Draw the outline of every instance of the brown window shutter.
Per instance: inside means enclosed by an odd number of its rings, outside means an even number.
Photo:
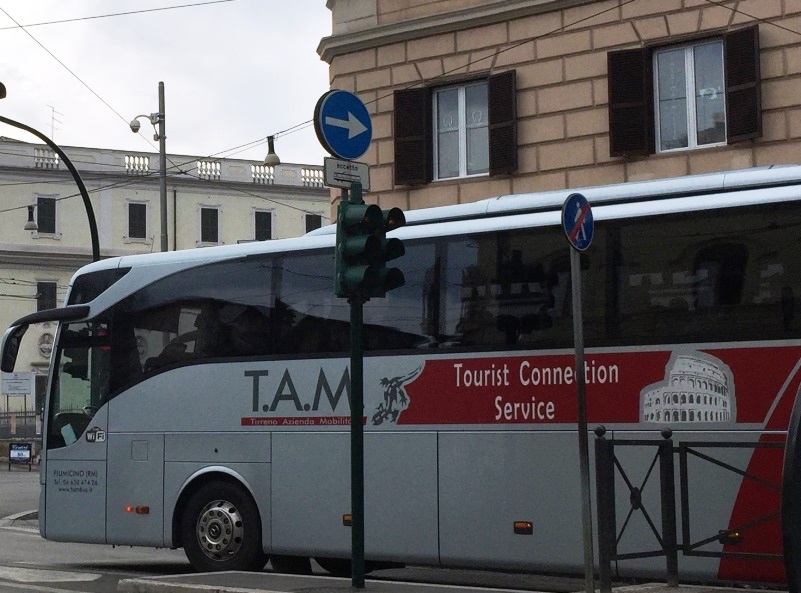
[[[729,143],[760,137],[762,132],[761,115],[761,87],[758,25],[727,33],[724,38],[724,47],[726,78],[727,120],[727,139]]]
[[[646,48],[609,52],[607,57],[608,67],[610,149],[610,156],[623,156],[647,154],[653,152],[652,70],[650,62],[650,53]]]
[[[430,91],[425,88],[416,88],[395,91],[393,120],[394,130],[394,181],[395,185],[418,185],[430,182],[432,173],[433,141],[431,136],[432,114]]]
[[[488,131],[489,141],[489,175],[512,174],[517,168],[516,99],[516,73],[513,69],[490,77],[488,83],[489,127]]]

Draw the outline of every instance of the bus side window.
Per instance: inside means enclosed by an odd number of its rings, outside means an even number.
[[[696,277],[701,278],[697,284],[697,305],[699,309],[730,305],[737,305],[741,303],[745,284],[745,274],[748,257],[748,251],[745,245],[741,244],[728,243],[703,247],[697,254],[695,260],[695,267]]]
[[[226,303],[219,310],[215,311],[221,339],[216,341],[217,351],[208,354],[212,356],[244,356],[267,355],[272,353],[269,324],[269,314],[254,306],[249,306],[232,303]]]
[[[197,357],[197,349],[198,331],[195,326],[200,315],[201,305],[194,301],[187,303],[174,303],[142,311],[138,314],[134,322],[135,333],[140,337],[145,352],[144,371],[149,372],[169,364]],[[140,348],[137,343],[137,353]]]

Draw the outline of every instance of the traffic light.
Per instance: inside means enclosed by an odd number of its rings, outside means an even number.
[[[406,252],[402,243],[398,238],[386,238],[386,233],[405,224],[405,216],[399,208],[382,210],[376,205],[370,205],[363,203],[360,183],[353,183],[351,191],[351,199],[340,201],[337,214],[335,288],[336,296],[345,298],[358,297],[367,300],[372,297],[380,298],[385,296],[386,292],[403,285],[405,281],[403,274],[398,268],[386,268],[386,262],[401,256]]]

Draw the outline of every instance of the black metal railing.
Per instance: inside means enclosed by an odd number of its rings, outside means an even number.
[[[674,446],[671,429],[661,431],[662,440],[607,439],[605,427],[597,427],[595,431],[596,489],[598,524],[599,575],[601,593],[611,593],[612,562],[634,559],[664,556],[666,560],[666,578],[668,586],[678,586],[678,555],[741,558],[760,560],[783,560],[783,554],[751,551],[742,552],[701,549],[712,543],[737,545],[742,539],[744,533],[780,519],[780,508],[770,509],[762,515],[726,529],[693,538],[691,519],[692,500],[690,483],[689,460],[694,459],[739,476],[741,480],[754,482],[782,496],[781,476],[776,475],[776,480],[767,479],[715,457],[708,450],[739,449],[785,449],[785,443],[779,440],[764,442],[714,442],[708,441],[686,442]],[[655,548],[623,553],[619,552],[619,546],[635,514],[641,514],[654,538]],[[641,483],[635,484],[615,451],[621,447],[655,451]],[[648,508],[644,501],[643,492],[648,484],[658,474],[659,483],[659,500],[660,528],[654,518],[656,511]],[[617,513],[619,493],[615,492],[618,474],[626,486],[629,508],[625,518],[619,528]],[[680,484],[682,541],[680,546],[677,541],[676,475],[673,455],[679,455],[679,480]],[[638,456],[637,469],[643,469],[642,456]],[[709,475],[703,471],[698,475]]]
[[[692,503],[690,494],[689,459],[694,458],[716,467],[740,476],[745,480],[754,482],[769,490],[782,493],[781,476],[776,476],[776,481],[766,479],[743,470],[701,451],[701,449],[725,450],[738,449],[778,449],[783,451],[785,442],[685,442],[679,444],[677,450],[680,461],[681,510],[682,524],[682,555],[687,556],[726,557],[752,559],[782,560],[783,555],[778,554],[751,552],[708,551],[700,549],[711,543],[738,543],[746,533],[762,525],[779,520],[780,516],[780,509],[767,513],[748,522],[736,525],[728,529],[703,536],[699,540],[693,541],[690,514]]]
[[[598,527],[599,571],[600,591],[604,593],[611,593],[611,565],[614,561],[662,556],[666,557],[667,586],[678,586],[678,552],[676,532],[676,510],[674,480],[673,446],[670,430],[662,431],[663,441],[645,440],[609,440],[605,438],[606,428],[600,427],[595,430],[597,438],[595,442]],[[648,525],[658,547],[650,550],[624,553],[619,552],[618,547],[635,513],[641,514]],[[645,447],[656,448],[654,456],[641,482],[635,485],[615,453],[615,447]],[[644,502],[642,495],[658,464],[661,529],[657,528],[655,520]],[[615,476],[617,471],[628,489],[629,505],[627,515],[619,531],[617,525]]]
[[[0,412],[0,439],[21,438],[34,438],[37,434],[37,425],[38,419],[35,411],[24,411],[10,412]]]

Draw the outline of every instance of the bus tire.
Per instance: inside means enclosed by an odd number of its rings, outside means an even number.
[[[253,499],[241,486],[225,481],[212,481],[202,486],[190,496],[184,509],[181,525],[182,540],[185,553],[191,565],[198,572],[237,570],[262,570],[268,559],[262,548],[260,515]]]

